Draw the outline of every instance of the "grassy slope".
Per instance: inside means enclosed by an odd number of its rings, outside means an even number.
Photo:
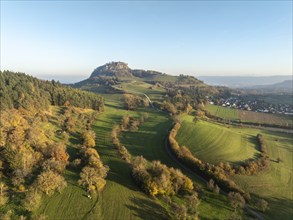
[[[180,145],[185,145],[190,148],[193,154],[204,161],[216,164],[221,161],[237,162],[251,158],[257,155],[256,145],[257,141],[255,136],[242,133],[240,129],[235,129],[212,123],[201,121],[196,123],[192,122],[194,116],[187,116],[187,115],[182,118],[183,120],[181,129],[180,129],[176,138]]]
[[[279,157],[284,161],[281,163],[271,162],[270,170],[255,176],[235,176],[234,180],[246,190],[269,201],[270,209],[266,216],[270,219],[290,219],[292,215],[293,198],[292,193],[292,174],[293,140],[292,135],[262,130],[244,128],[240,129],[232,127],[228,128],[215,124],[207,122],[200,122],[196,124],[192,123],[190,116],[184,116],[182,127],[178,133],[177,139],[181,145],[185,144],[191,149],[193,153],[201,159],[209,162],[213,162],[224,161],[235,161],[248,158],[256,152],[250,142],[250,137],[255,137],[259,132],[264,135],[268,148],[271,159],[275,160]],[[239,136],[245,137],[245,144],[239,140]],[[231,148],[236,143],[242,144]],[[240,149],[244,146],[249,149]],[[228,145],[230,142],[232,145]]]

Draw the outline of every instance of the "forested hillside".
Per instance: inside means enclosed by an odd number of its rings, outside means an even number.
[[[48,81],[40,80],[34,77],[21,73],[15,73],[8,71],[0,72],[0,94],[1,108],[6,109],[17,108],[30,109],[34,108],[43,110],[48,108],[49,105],[61,106],[64,105],[69,105],[82,108],[89,108],[101,111],[103,108],[103,98],[99,95],[84,91],[74,89],[70,87],[62,85],[58,82],[52,81]]]

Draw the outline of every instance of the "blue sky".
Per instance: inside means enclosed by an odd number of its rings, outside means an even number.
[[[111,61],[123,61],[128,63],[131,68],[151,69],[171,74],[212,75],[281,75],[292,74],[292,1],[176,1],[162,1],[156,2],[138,1],[134,2],[72,1],[1,1],[1,70],[6,69],[23,72],[34,75],[79,75],[88,76],[98,66]]]

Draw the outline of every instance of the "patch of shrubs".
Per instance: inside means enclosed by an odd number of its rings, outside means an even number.
[[[163,164],[159,161],[155,161],[149,162],[141,156],[133,158],[132,167],[132,175],[136,181],[144,191],[148,194],[152,196],[163,195],[167,195],[167,196],[176,194],[180,191],[186,192],[190,192],[194,189],[193,182],[178,169],[170,168]]]

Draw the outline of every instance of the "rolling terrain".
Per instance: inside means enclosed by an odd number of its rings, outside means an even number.
[[[219,162],[230,162],[238,164],[244,161],[258,156],[259,153],[256,138],[256,134],[263,134],[268,147],[268,153],[271,160],[269,171],[264,171],[256,175],[249,176],[243,175],[236,175],[232,178],[242,187],[256,197],[261,197],[269,201],[270,209],[265,218],[272,219],[290,219],[292,215],[292,176],[292,149],[293,139],[291,134],[270,131],[244,127],[240,128],[218,124],[212,122],[200,121],[196,123],[192,122],[193,116],[184,116],[181,129],[180,129],[176,138],[181,145],[186,145],[191,151],[195,155],[200,159],[215,164]],[[276,162],[279,157],[283,162]]]
[[[132,70],[122,64],[123,71],[109,71],[105,73],[98,68],[89,79],[75,85],[84,89],[103,94],[106,101],[105,106],[105,112],[99,115],[93,127],[97,135],[96,148],[100,154],[103,162],[110,167],[110,172],[107,178],[107,185],[104,191],[100,193],[94,202],[88,201],[89,206],[83,210],[88,210],[83,218],[90,219],[97,216],[101,219],[157,219],[170,218],[166,204],[160,199],[153,199],[143,194],[130,176],[131,170],[128,164],[120,158],[118,153],[112,143],[110,134],[113,126],[120,123],[122,117],[126,115],[138,117],[147,111],[149,117],[136,132],[127,131],[120,135],[121,142],[133,156],[143,155],[147,160],[159,160],[166,165],[177,168],[182,168],[169,157],[164,146],[164,139],[172,125],[172,119],[165,113],[149,107],[145,109],[141,108],[135,111],[128,111],[124,109],[124,99],[122,93],[130,93],[141,97],[148,96],[152,102],[162,102],[166,93],[166,83],[179,83],[179,78],[156,72]],[[194,117],[186,115],[182,117],[183,125],[177,137],[180,144],[190,147],[192,153],[204,161],[214,164],[221,162],[231,162],[237,164],[250,159],[257,158],[259,153],[256,136],[257,132],[262,132],[257,130],[235,128],[220,124],[201,121],[195,124],[191,121]],[[186,174],[193,180],[195,184],[203,190],[199,210],[201,219],[226,219],[231,213],[227,199],[222,195],[215,195],[207,190],[205,184],[192,173],[185,170]],[[207,109],[212,113],[227,120],[244,120],[254,122],[264,122],[257,118],[243,118],[238,110],[212,106],[208,105]],[[269,200],[267,194],[251,190],[249,178],[257,178],[253,176],[236,176],[234,180],[251,193],[257,192],[256,196],[260,196]],[[282,215],[286,220],[290,203],[284,202],[286,208]],[[273,202],[268,215],[274,215],[277,209]],[[269,180],[266,176],[272,175],[271,171],[262,177],[264,182]],[[57,213],[57,207],[53,207],[48,213]],[[115,82],[113,86],[103,81],[109,82],[109,78]],[[201,82],[195,81],[198,87],[204,86]],[[282,188],[286,187],[280,182],[275,181]],[[148,212],[154,212],[154,216],[149,216]],[[65,200],[60,195],[59,202]],[[275,195],[282,196],[278,192],[274,191]],[[181,86],[186,86],[185,82],[181,82]],[[50,200],[50,204],[55,204],[58,200],[54,202]],[[68,201],[68,210],[72,202]],[[277,120],[278,124],[286,121]],[[176,200],[180,202],[182,198],[178,197]],[[106,94],[110,91],[115,94]],[[276,121],[270,120],[273,125]],[[148,207],[145,211],[142,206]]]
[[[185,76],[172,76],[154,71],[132,70],[123,62],[107,64],[95,70],[89,79],[73,85],[74,89],[55,82],[39,81],[30,77],[25,87],[28,91],[22,89],[21,81],[12,78],[19,93],[13,93],[12,86],[4,87],[5,97],[11,97],[5,101],[5,120],[14,125],[14,121],[9,121],[8,114],[22,114],[28,122],[36,120],[37,128],[47,135],[45,143],[39,142],[45,146],[49,143],[65,144],[66,167],[57,173],[66,180],[66,186],[51,195],[42,192],[39,207],[29,211],[22,204],[27,194],[32,191],[35,182],[46,167],[44,161],[58,158],[51,158],[54,153],[47,154],[47,150],[39,150],[32,141],[31,151],[43,154],[32,173],[19,188],[11,187],[8,171],[4,173],[4,180],[11,188],[11,192],[4,193],[16,197],[0,209],[3,219],[8,214],[16,218],[22,215],[30,218],[71,219],[185,219],[176,215],[188,205],[184,192],[168,196],[152,196],[144,192],[134,178],[132,164],[122,159],[112,139],[113,127],[121,124],[124,117],[128,116],[133,119],[141,119],[143,115],[147,115],[135,130],[128,129],[118,134],[119,140],[132,157],[142,156],[149,161],[159,161],[169,167],[181,170],[184,175],[191,179],[200,202],[196,210],[199,219],[227,219],[236,214],[244,219],[255,217],[259,219],[276,219],[278,215],[288,220],[292,212],[292,182],[291,178],[292,166],[292,137],[288,134],[255,128],[233,126],[228,122],[234,120],[261,123],[269,121],[272,125],[286,122],[286,118],[261,118],[257,116],[243,116],[239,110],[210,105],[205,107],[211,114],[224,119],[224,123],[203,117],[194,122],[194,114],[199,106],[203,106],[205,95],[221,92],[216,88],[210,87],[193,77]],[[182,122],[176,138],[180,146],[186,146],[190,152],[205,163],[214,164],[229,162],[235,166],[244,162],[258,159],[262,153],[257,135],[262,134],[267,145],[269,157],[271,161],[269,169],[250,176],[237,174],[230,177],[244,190],[251,193],[252,199],[247,208],[236,211],[232,208],[226,193],[211,190],[207,184],[204,176],[200,176],[169,153],[166,143],[170,131],[178,120]],[[90,158],[88,163],[84,151],[88,148],[85,135],[92,132],[94,139],[91,151],[97,151],[101,166],[109,167],[105,181],[106,185],[102,189],[92,194],[90,189],[80,184],[82,168],[87,163],[92,167]],[[270,210],[261,215],[255,203],[260,197],[269,202]],[[33,115],[26,110],[33,106],[28,103],[39,102],[42,93],[46,94],[39,109],[32,108]],[[14,165],[6,155],[1,152],[5,164]],[[170,201],[176,202],[177,211],[170,205]],[[4,120],[5,130],[9,136],[9,127]],[[2,80],[0,86],[5,85],[9,80]],[[26,124],[23,132],[29,132]],[[248,214],[248,210],[254,210],[252,215]],[[18,73],[17,77],[28,77]],[[75,165],[76,159],[82,161]],[[9,210],[14,210],[12,215]]]
[[[105,190],[91,200],[86,197],[86,192],[74,183],[79,178],[75,172],[67,171],[66,176],[70,183],[66,189],[60,194],[44,200],[38,212],[47,216],[52,219],[61,217],[65,219],[71,218],[77,216],[82,219],[90,219],[94,218],[105,219],[170,219],[168,213],[164,207],[164,203],[158,199],[151,198],[142,193],[131,177],[131,171],[129,165],[121,159],[116,149],[111,142],[111,132],[112,128],[115,124],[120,122],[122,117],[127,114],[133,116],[138,116],[145,112],[149,113],[149,117],[137,132],[124,132],[121,138],[122,143],[126,146],[131,154],[136,155],[142,155],[149,160],[159,160],[165,164],[177,168],[181,168],[169,158],[165,151],[164,144],[164,138],[171,126],[172,120],[164,113],[149,109],[142,109],[136,112],[128,111],[120,108],[123,104],[121,95],[106,95],[105,112],[99,115],[93,126],[93,128],[97,135],[96,143],[96,147],[102,159],[103,163],[110,167],[110,172],[107,178],[107,184]],[[204,189],[201,203],[199,207],[200,215],[202,219],[225,219],[232,211],[225,196],[220,195],[216,196],[208,191]],[[205,187],[204,184],[190,173],[187,173],[193,180],[198,187]],[[181,201],[180,196],[176,200]],[[151,211],[154,215],[148,215]],[[165,135],[161,135],[163,131]]]

